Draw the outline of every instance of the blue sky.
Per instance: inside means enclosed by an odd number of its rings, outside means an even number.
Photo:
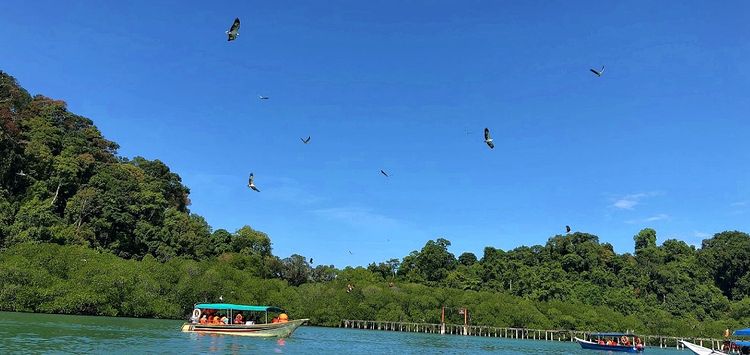
[[[270,234],[277,256],[298,253],[340,267],[402,257],[437,236],[451,240],[453,253],[471,251],[480,256],[485,245],[509,250],[520,245],[542,244],[569,224],[576,230],[595,234],[621,252],[633,251],[632,236],[644,227],[656,228],[660,241],[672,237],[696,244],[713,233],[729,229],[750,230],[750,47],[749,2],[647,1],[612,2],[526,1],[342,1],[308,2],[272,1],[217,3],[178,1],[34,1],[11,0],[0,3],[0,68],[16,77],[27,90],[67,101],[71,111],[92,118],[107,137],[121,144],[121,155],[164,160],[191,189],[192,211],[204,216],[213,227],[234,230],[246,224]],[[236,16],[243,20],[238,40],[228,44],[224,32]],[[481,140],[484,127],[492,129],[496,147],[490,151]],[[248,172],[253,171],[261,194],[245,188]],[[606,65],[605,75],[598,79],[587,69]],[[303,145],[298,138],[311,135],[311,144]],[[379,175],[382,168],[391,174],[390,179]]]

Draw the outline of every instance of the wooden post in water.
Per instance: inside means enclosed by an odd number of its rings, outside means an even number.
[[[441,326],[440,333],[441,335],[445,334],[445,307],[444,305],[441,309]]]

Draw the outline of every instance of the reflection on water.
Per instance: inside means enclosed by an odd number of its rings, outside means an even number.
[[[272,339],[210,334],[182,333],[180,329],[181,321],[144,319],[31,314],[0,312],[0,354],[40,352],[51,353],[145,353],[190,354],[196,353],[261,354],[281,353],[290,354],[364,353],[371,354],[566,354],[598,354],[594,352],[581,350],[577,344],[568,342],[553,342],[427,334],[312,327],[301,326],[290,339]],[[648,354],[687,354],[676,350],[648,349]]]

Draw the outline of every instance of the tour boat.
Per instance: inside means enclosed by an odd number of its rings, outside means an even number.
[[[258,306],[220,303],[215,304],[195,304],[190,322],[183,324],[181,328],[182,332],[206,333],[262,337],[289,337],[299,326],[308,321],[308,319],[287,320],[283,319],[278,322],[268,322],[268,312],[280,313],[282,318],[286,317],[285,311],[281,308],[270,306]],[[218,314],[220,312],[229,319],[228,324],[201,324],[201,319],[207,313]],[[245,318],[251,315],[258,319],[259,314],[263,315],[264,323],[245,322],[241,324],[232,324],[235,318],[238,313],[242,313]]]
[[[734,330],[733,335],[736,339],[730,343],[730,350],[737,350],[739,353],[744,354],[750,353],[750,340],[747,338],[750,337],[750,327],[745,329]]]
[[[583,349],[610,351],[634,353],[640,352],[644,350],[644,346],[635,335],[628,333],[592,333],[590,337],[599,339],[610,338],[620,341],[618,344],[614,345],[601,344],[597,341],[590,341],[582,339],[576,337],[575,339]],[[628,344],[624,345],[624,340],[627,340]]]

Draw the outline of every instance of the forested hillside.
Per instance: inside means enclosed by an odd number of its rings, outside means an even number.
[[[470,253],[451,254],[448,240],[438,238],[405,256],[360,268],[337,269],[331,265],[310,266],[306,257],[297,254],[283,259],[273,255],[269,236],[248,226],[235,231],[213,230],[203,218],[190,212],[189,190],[163,162],[137,157],[130,159],[117,155],[117,144],[106,139],[90,120],[67,111],[65,102],[27,93],[10,75],[0,73],[0,310],[148,317],[185,317],[195,301],[214,301],[221,295],[231,302],[273,304],[290,309],[293,316],[311,318],[312,324],[335,325],[342,319],[371,319],[438,322],[440,306],[469,307],[473,324],[522,327],[601,330],[634,330],[655,334],[719,336],[721,329],[750,325],[750,235],[735,231],[722,232],[704,241],[699,249],[673,238],[657,244],[656,231],[647,228],[634,235],[634,253],[619,254],[593,234],[579,233],[551,237],[546,244],[505,251],[488,246],[480,257]]]

